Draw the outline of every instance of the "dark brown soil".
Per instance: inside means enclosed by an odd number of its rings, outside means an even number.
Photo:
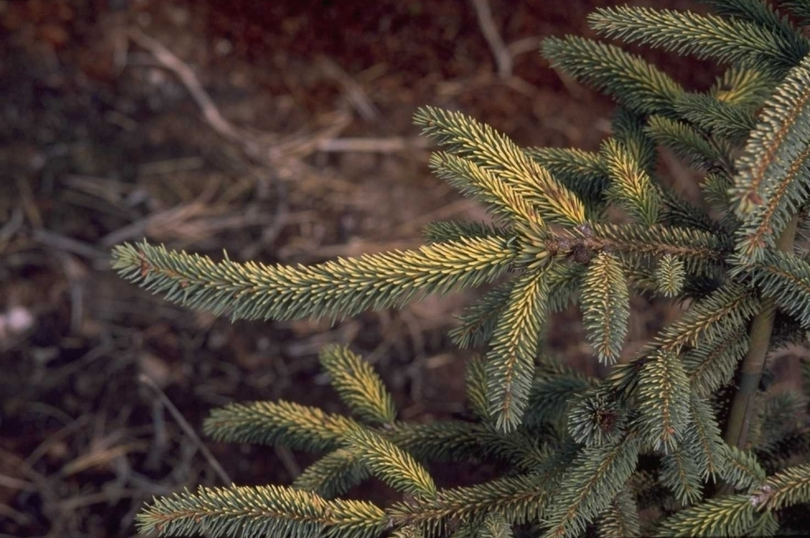
[[[516,56],[512,83],[501,82],[471,6],[466,0],[308,1],[0,0],[0,316],[20,318],[20,328],[0,333],[0,536],[132,536],[134,515],[146,499],[197,484],[223,484],[158,393],[138,379],[149,376],[197,433],[209,409],[234,401],[283,398],[340,412],[341,406],[317,371],[317,350],[327,342],[346,342],[376,365],[394,393],[403,418],[422,421],[463,411],[464,354],[453,349],[444,333],[472,294],[430,299],[398,311],[369,313],[331,326],[326,321],[238,323],[175,307],[119,279],[109,268],[109,249],[119,241],[149,240],[218,257],[225,248],[232,258],[295,263],[417,245],[422,226],[431,220],[482,217],[481,210],[430,175],[411,118],[417,106],[431,104],[464,111],[506,132],[521,144],[597,148],[609,124],[611,102],[554,73],[536,51]],[[589,34],[584,15],[609,1],[491,1],[492,11],[505,43],[568,33]],[[232,446],[204,441],[236,484],[287,483],[312,457],[260,447]],[[191,68],[222,115],[242,130],[243,141],[225,140],[207,122],[179,79],[130,36],[133,29],[156,40]],[[555,352],[588,368],[594,368],[573,309],[555,321],[548,339]],[[706,87],[714,73],[702,64],[647,54],[689,87]],[[671,312],[639,301],[631,339],[638,343]],[[482,470],[459,467],[435,471],[442,486],[473,482]],[[339,150],[325,142],[369,138],[373,151]],[[373,484],[359,495],[384,501],[392,492]],[[687,1],[666,1],[655,5],[695,7]],[[246,152],[244,140],[264,154]]]

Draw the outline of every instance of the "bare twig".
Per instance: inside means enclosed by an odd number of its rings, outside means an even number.
[[[227,473],[218,461],[204,444],[191,426],[185,419],[182,414],[170,400],[156,383],[146,375],[141,374],[138,381],[151,388],[161,401],[166,407],[180,426],[183,431],[194,445],[203,455],[211,467],[225,484],[232,484],[233,482]]]
[[[363,119],[369,122],[376,121],[379,116],[380,112],[358,83],[353,80],[340,66],[333,61],[323,56],[319,58],[319,65],[326,75],[335,80],[342,86],[348,99]]]
[[[476,11],[480,29],[490,48],[496,62],[499,78],[506,80],[512,76],[513,60],[511,52],[502,39],[492,16],[488,0],[471,0]]]
[[[509,44],[507,47],[512,58],[528,52],[535,52],[539,51],[543,38],[538,36],[531,36],[529,37],[521,38]]]
[[[325,152],[358,152],[381,153],[390,153],[406,151],[412,149],[424,149],[430,146],[430,141],[424,138],[389,137],[391,138],[337,138],[322,140],[316,146],[318,151]]]
[[[68,252],[90,259],[104,259],[108,258],[108,254],[87,243],[43,229],[35,229],[32,235],[32,239],[37,242],[63,251]]]
[[[173,72],[177,75],[203,113],[206,120],[215,131],[222,136],[236,143],[243,143],[243,137],[237,128],[223,117],[207,93],[190,67],[176,56],[159,42],[136,29],[130,29],[128,36],[135,42],[152,53],[159,63]]]

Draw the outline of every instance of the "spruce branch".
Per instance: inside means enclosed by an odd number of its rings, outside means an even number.
[[[470,160],[446,153],[436,152],[430,157],[430,165],[438,177],[442,178],[464,195],[470,196],[490,208],[490,212],[496,217],[500,218],[507,222],[514,222],[529,226],[543,227],[542,219],[522,196],[507,183],[485,168],[476,164]]]
[[[512,431],[520,424],[528,399],[534,373],[534,359],[540,339],[540,334],[547,312],[546,304],[548,292],[545,272],[527,273],[519,277],[511,291],[508,303],[500,317],[492,338],[491,349],[487,356],[487,378],[489,385],[489,408],[498,429],[505,432]]]
[[[359,460],[376,476],[396,490],[414,495],[422,495],[433,498],[436,494],[436,487],[426,469],[416,462],[413,457],[382,436],[372,431],[360,428],[356,428],[345,435],[344,440],[347,448],[357,456]]]
[[[758,492],[754,492],[752,502],[757,506],[764,506],[770,510],[776,510],[792,505],[810,502],[810,463],[789,468],[768,478],[767,482]]]
[[[611,127],[613,134],[613,139],[628,150],[629,158],[637,163],[641,169],[650,174],[654,172],[658,155],[655,143],[645,131],[646,117],[637,114],[624,107],[618,107],[613,116]]]
[[[746,353],[750,343],[748,335],[742,329],[729,331],[724,337],[702,342],[683,356],[683,363],[694,391],[701,396],[708,396],[727,384],[732,380],[737,365]]]
[[[509,138],[465,115],[432,107],[419,108],[414,117],[414,122],[423,127],[423,134],[448,148],[449,153],[468,159],[504,182],[529,203],[537,207],[543,217],[551,221],[571,225],[582,224],[585,219],[584,209],[578,198],[555,180],[548,171],[542,168]]]
[[[759,463],[755,455],[751,453],[740,449],[734,446],[725,445],[721,451],[721,455],[723,459],[722,474],[722,479],[739,491],[751,491],[752,489],[761,487],[765,482],[767,477],[765,471]]]
[[[677,500],[685,505],[690,505],[702,499],[703,495],[700,473],[695,461],[691,459],[683,447],[679,447],[663,455],[660,478],[662,483],[671,490]]]
[[[810,155],[810,144],[808,138],[810,131],[810,56],[797,66],[777,88],[759,115],[760,123],[751,135],[742,156],[737,160],[735,184],[731,192],[737,215],[743,224],[738,232],[738,251],[748,262],[757,261],[767,247],[775,248],[777,238],[787,226],[792,216],[807,198],[810,185],[810,172],[807,168]]]
[[[547,517],[549,527],[543,536],[547,538],[577,537],[594,518],[608,506],[611,501],[624,487],[636,467],[640,444],[638,438],[630,434],[619,442],[605,446],[584,448],[580,454],[572,463],[570,469],[563,477],[553,504]]]
[[[578,195],[581,199],[588,200],[598,199],[608,184],[607,169],[599,154],[574,148],[530,147],[524,150],[534,161],[547,170],[570,190]]]
[[[714,96],[706,94],[685,94],[676,104],[676,110],[681,118],[701,130],[719,138],[728,140],[732,144],[743,143],[755,127],[757,121],[754,108],[740,105],[736,103],[721,100]]]
[[[513,536],[511,526],[500,514],[489,514],[484,518],[484,522],[479,533],[480,538],[512,538]]]
[[[475,354],[472,359],[468,361],[465,379],[466,395],[469,408],[476,417],[486,423],[489,419],[488,402],[488,387],[486,367],[486,363],[484,359],[481,355]]]
[[[343,436],[359,426],[355,421],[337,414],[328,414],[317,408],[309,407],[284,401],[274,402],[259,401],[245,404],[233,403],[212,411],[203,423],[203,431],[217,441],[278,445],[311,451],[331,450],[338,447]]]
[[[797,64],[810,48],[806,40],[797,41],[795,33],[785,34],[773,32],[759,25],[736,19],[725,19],[711,15],[700,15],[686,11],[659,10],[641,7],[599,8],[588,17],[591,27],[602,35],[618,38],[627,43],[638,43],[704,59],[710,58],[722,63],[732,64],[781,74]]]
[[[667,452],[677,447],[688,423],[689,415],[689,384],[681,361],[676,352],[662,349],[645,361],[639,373],[638,388],[637,392],[640,403],[638,425],[642,438],[656,449]]]
[[[474,304],[466,308],[458,318],[460,324],[449,332],[449,336],[455,345],[462,349],[470,347],[479,347],[487,344],[490,340],[500,317],[507,305],[514,286],[514,280],[509,280],[497,286],[488,292]]]
[[[638,510],[635,499],[628,488],[624,488],[616,495],[611,503],[598,519],[598,530],[600,538],[638,538],[641,534]]]
[[[787,10],[796,17],[804,24],[810,23],[810,8],[805,0],[783,0],[781,3],[784,7]]]
[[[612,395],[599,389],[588,392],[572,405],[568,415],[568,432],[574,441],[588,447],[601,446],[619,441],[625,434],[626,412]]]
[[[340,448],[327,454],[307,467],[293,482],[293,487],[299,489],[312,492],[326,499],[330,499],[343,494],[370,476],[368,469],[361,462],[355,453],[345,448]]]
[[[702,480],[715,479],[724,472],[724,452],[725,446],[722,438],[720,429],[715,418],[714,411],[709,403],[700,398],[693,390],[690,399],[690,420],[685,433],[684,451],[687,457],[694,462]]]
[[[242,538],[256,538],[270,535],[279,537],[302,538],[318,535],[325,530],[327,536],[369,538],[378,536],[387,528],[388,520],[383,510],[369,503],[360,501],[328,501],[312,493],[278,486],[233,487],[227,488],[199,488],[195,493],[185,492],[157,499],[137,517],[139,532],[146,533],[157,531],[160,535],[203,534],[216,538],[224,536],[238,536]]]
[[[439,490],[435,498],[422,497],[410,499],[394,505],[388,510],[395,524],[417,526],[425,536],[439,536],[444,534],[445,530],[455,522],[462,522],[486,513],[495,513],[501,515],[508,523],[519,524],[538,520],[542,516],[553,481],[542,481],[543,476],[527,475],[521,475],[498,479],[473,486]]]
[[[800,322],[803,328],[810,328],[810,263],[795,255],[784,252],[771,251],[764,255],[763,261],[750,266],[754,282],[759,286],[763,294],[772,300],[781,308],[788,312]]]
[[[614,139],[609,139],[602,145],[602,154],[608,169],[609,176],[612,182],[609,192],[612,199],[627,209],[630,214],[640,224],[652,226],[657,223],[660,203],[658,193],[652,182],[650,177],[626,145]]]
[[[671,255],[667,254],[662,257],[659,261],[655,271],[655,277],[658,290],[663,296],[671,298],[677,296],[682,292],[686,275],[683,262],[679,259]]]
[[[361,419],[373,424],[392,424],[396,417],[396,412],[392,398],[380,378],[367,362],[344,346],[331,345],[322,349],[319,357],[322,366],[331,378],[331,383],[340,396],[342,401]]]
[[[218,263],[205,256],[172,251],[145,243],[115,247],[113,267],[124,277],[153,292],[165,294],[166,299],[193,308],[210,311],[218,315],[229,313],[232,319],[295,319],[325,316],[351,316],[371,308],[380,309],[402,304],[422,293],[445,293],[458,288],[478,285],[492,280],[508,268],[518,252],[503,237],[467,238],[457,241],[423,246],[417,250],[397,251],[337,260],[310,266],[272,266],[253,262],[237,263],[226,258]]]
[[[530,428],[535,428],[543,424],[552,424],[562,419],[568,409],[569,403],[585,393],[589,389],[595,386],[596,381],[571,368],[559,365],[542,364],[538,366],[536,376],[532,386],[524,418],[525,425]]]
[[[674,104],[683,93],[683,89],[670,77],[636,56],[628,53],[618,47],[575,36],[569,36],[565,38],[547,38],[543,44],[543,55],[551,62],[552,66],[569,74],[579,81],[590,85],[612,97],[624,106],[635,113],[643,115],[659,114],[675,117]]]
[[[758,110],[771,95],[778,81],[772,77],[756,70],[737,67],[731,67],[724,72],[711,88],[710,94],[719,101],[753,110]]]
[[[713,341],[722,338],[739,329],[759,311],[759,302],[749,288],[733,283],[728,283],[692,305],[682,317],[665,328],[654,340],[654,345],[666,350],[679,351],[684,345],[697,346],[701,340]]]
[[[688,272],[694,272],[720,262],[731,247],[724,242],[722,237],[688,228],[680,228],[657,225],[652,227],[632,224],[593,224],[591,236],[580,238],[581,244],[592,251],[607,250],[619,254],[631,256],[650,256],[657,257],[669,254],[683,259]],[[579,243],[574,241],[571,248],[576,248]],[[582,236],[581,231],[577,236]]]
[[[747,495],[736,495],[716,498],[707,500],[702,503],[680,511],[666,519],[662,522],[658,529],[657,535],[661,537],[678,537],[689,538],[697,536],[742,536],[747,534],[755,524],[755,516],[756,510]]]
[[[589,342],[601,362],[612,365],[619,358],[627,332],[630,311],[629,306],[629,293],[619,260],[602,251],[590,264],[583,281],[581,302],[583,311],[583,320]]]
[[[732,166],[727,157],[730,152],[724,142],[708,138],[691,126],[683,122],[656,115],[648,119],[647,133],[660,144],[671,149],[674,153],[695,168],[709,170],[718,168],[731,171]]]
[[[764,27],[773,32],[778,34],[789,41],[793,42],[792,48],[800,58],[803,54],[799,51],[804,50],[807,44],[797,29],[786,16],[780,14],[769,2],[762,0],[751,1],[747,0],[701,0],[711,6],[720,15],[724,15],[746,20]]]

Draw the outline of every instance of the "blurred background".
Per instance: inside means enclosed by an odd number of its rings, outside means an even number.
[[[335,411],[343,410],[317,369],[317,352],[325,343],[344,342],[373,362],[396,397],[402,419],[424,421],[462,413],[465,352],[454,350],[446,336],[455,315],[481,291],[425,300],[398,311],[371,312],[332,325],[325,321],[235,323],[173,306],[119,279],[108,267],[111,246],[143,239],[220,258],[225,248],[232,259],[296,264],[419,245],[422,226],[433,220],[483,218],[482,210],[428,173],[429,149],[410,120],[417,106],[434,105],[462,111],[494,126],[524,145],[574,146],[593,151],[610,131],[611,102],[551,70],[536,50],[544,36],[587,34],[586,13],[612,1],[473,0],[276,0],[0,0],[0,536],[136,536],[132,519],[144,501],[192,485],[287,483],[314,457],[270,448],[227,445],[196,438],[208,410],[232,401],[282,398]],[[592,372],[595,366],[581,331],[578,312],[572,308],[553,320],[548,339],[552,352]],[[690,88],[707,88],[717,71],[706,64],[645,51],[644,55]],[[635,299],[628,354],[653,330],[678,313],[676,307]],[[661,160],[661,174],[688,198],[698,194],[692,174],[666,153]],[[483,470],[445,466],[435,470],[442,486],[471,483]],[[391,492],[371,482],[358,496],[385,500]],[[703,9],[690,1],[646,1],[649,6]]]

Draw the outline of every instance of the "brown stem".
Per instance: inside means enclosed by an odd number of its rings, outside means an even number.
[[[725,443],[744,450],[746,444],[754,409],[754,399],[760,382],[773,329],[775,314],[775,305],[773,299],[765,297],[762,301],[762,307],[760,311],[754,318],[749,329],[750,341],[750,347],[740,367],[740,378],[739,385],[732,402],[724,434]],[[795,216],[786,227],[777,241],[776,248],[787,253],[792,251],[799,216]]]

